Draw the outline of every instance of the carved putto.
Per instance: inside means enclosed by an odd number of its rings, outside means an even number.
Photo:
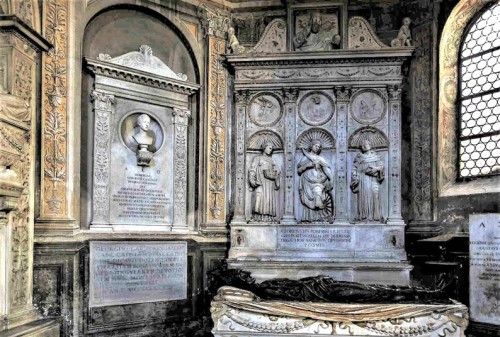
[[[151,47],[143,44],[140,48],[139,52],[135,51],[113,58],[107,54],[99,54],[98,59],[102,61],[124,66],[170,78],[182,81],[187,81],[187,75],[180,73],[176,73],[171,69],[161,60],[158,57],[154,56]]]
[[[310,14],[308,23],[297,32],[293,39],[293,43],[296,49],[302,51],[322,51],[335,49],[339,48],[341,40],[341,36],[337,33],[339,29],[335,29],[334,24],[331,20],[325,20],[319,11],[315,11]]]
[[[396,38],[391,41],[391,46],[393,47],[397,47],[412,46],[412,41],[411,32],[410,28],[411,20],[409,17],[405,17],[402,22],[402,25],[400,29]]]
[[[355,220],[360,221],[383,221],[380,186],[385,177],[385,169],[381,158],[377,153],[373,151],[369,140],[365,139],[361,145],[361,152],[355,157],[351,175],[351,181],[350,186],[353,193],[357,195],[357,215]]]
[[[228,42],[228,51],[233,54],[239,54],[245,52],[245,47],[241,46],[235,34],[235,30],[233,27],[229,27],[227,34]]]

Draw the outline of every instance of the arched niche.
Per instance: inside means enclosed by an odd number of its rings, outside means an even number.
[[[90,12],[94,14],[88,21],[83,33],[81,50],[83,58],[98,59],[101,54],[106,54],[113,58],[134,51],[140,50],[142,46],[147,45],[154,51],[154,55],[167,65],[176,73],[186,74],[188,83],[200,83],[200,65],[190,43],[178,27],[168,20],[166,16],[149,8],[133,5],[108,6],[107,1],[91,4],[86,13],[86,17]],[[92,160],[93,126],[95,122],[91,97],[94,84],[94,75],[84,70],[81,77],[81,144],[81,221],[83,228],[90,225],[92,211]],[[188,139],[188,168],[195,168],[195,160],[194,152],[197,136],[197,123],[199,108],[199,93],[190,97],[191,122],[189,126]],[[193,195],[195,183],[195,174],[193,170],[188,171],[188,195]],[[188,199],[188,209],[194,209],[194,200]],[[90,10],[95,4],[99,4],[98,9]],[[189,224],[192,229],[194,224]]]

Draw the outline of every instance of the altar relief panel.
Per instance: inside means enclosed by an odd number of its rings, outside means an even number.
[[[236,139],[234,156],[235,170],[235,213],[231,223],[231,248],[229,254],[229,265],[251,271],[256,278],[311,275],[299,264],[304,261],[315,263],[336,263],[329,270],[337,279],[390,283],[407,284],[411,267],[407,264],[404,246],[404,224],[401,214],[401,109],[402,63],[412,52],[411,48],[392,48],[380,44],[365,19],[357,17],[351,19],[348,36],[362,44],[352,49],[335,50],[325,53],[323,49],[305,50],[300,49],[326,26],[335,31],[343,26],[329,27],[338,19],[333,8],[318,16],[316,12],[298,8],[292,12],[299,31],[288,36],[294,44],[295,52],[259,54],[257,50],[227,56],[229,65],[235,72],[235,120]],[[373,278],[368,270],[376,270],[383,263],[390,263]],[[307,17],[310,25],[302,29],[299,23]],[[362,36],[374,44],[364,45]],[[266,33],[258,44],[265,45]],[[360,48],[371,48],[363,53]]]

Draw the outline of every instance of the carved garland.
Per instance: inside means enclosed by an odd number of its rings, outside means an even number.
[[[225,41],[215,38],[210,38],[210,62],[209,85],[209,120],[210,124],[209,145],[209,161],[208,166],[209,194],[208,198],[209,220],[225,221],[225,143],[226,121],[225,113],[226,105],[225,106],[227,76],[222,64],[222,59],[221,55],[225,50]]]
[[[44,95],[42,124],[43,136],[42,171],[43,169],[41,215],[65,215],[67,210],[66,197],[67,161],[67,111],[66,107],[67,99],[66,95],[67,89],[67,55],[68,51],[67,44],[68,33],[67,18],[67,0],[49,0],[45,1],[46,15],[44,26],[46,39],[54,46],[44,57],[43,82],[43,91]]]

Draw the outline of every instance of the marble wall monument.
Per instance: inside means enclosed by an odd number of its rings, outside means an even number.
[[[407,261],[404,245],[404,223],[401,214],[401,96],[403,79],[402,64],[414,49],[407,47],[390,48],[379,40],[365,19],[358,17],[350,18],[348,25],[343,25],[345,14],[342,7],[325,7],[321,14],[301,6],[290,9],[288,24],[278,18],[272,22],[255,48],[250,51],[228,55],[227,60],[235,75],[235,171],[234,190],[235,213],[231,223],[231,247],[229,253],[229,266],[248,270],[258,280],[274,277],[298,278],[321,273],[343,280],[369,283],[408,284],[411,267]],[[334,38],[348,26],[341,44],[334,45],[340,37]],[[287,44],[290,51],[283,53],[280,48]],[[342,44],[350,48],[337,50]],[[287,35],[293,42],[285,41]]]
[[[89,306],[93,307],[148,302],[177,300],[187,298],[187,242],[178,242],[142,241],[138,242],[124,241],[91,241],[90,246],[90,271],[89,294]]]
[[[470,267],[469,271],[470,275],[469,279],[470,315],[472,321],[500,326],[500,220],[500,214],[489,213],[491,214],[476,214],[470,215],[469,235],[470,243]]]
[[[188,166],[187,145],[190,111],[189,97],[197,91],[200,86],[187,82],[186,75],[176,73],[154,55],[150,47],[143,44],[140,49],[114,58],[101,53],[97,59],[86,59],[88,69],[95,75],[94,88],[91,98],[94,104],[94,134],[92,215],[91,230],[163,230],[188,231],[187,220],[187,170]]]

